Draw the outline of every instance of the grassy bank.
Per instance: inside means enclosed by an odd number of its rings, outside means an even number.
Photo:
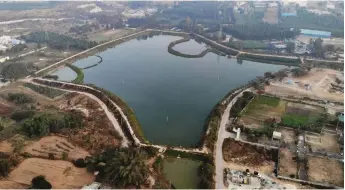
[[[253,61],[265,63],[275,64],[291,66],[299,66],[300,62],[300,59],[292,59],[281,57],[275,57],[263,55],[244,54],[243,54],[241,54],[237,57],[240,59]]]
[[[111,92],[107,90],[96,86],[92,84],[88,84],[88,86],[90,86],[102,92],[118,105],[126,116],[137,138],[143,143],[149,143],[147,139],[145,137],[141,126],[139,122],[136,118],[135,114],[131,108],[120,98]]]
[[[76,72],[77,76],[72,82],[72,83],[81,84],[83,83],[84,78],[84,74],[82,69],[72,64],[68,64],[66,65],[70,68],[75,72]]]

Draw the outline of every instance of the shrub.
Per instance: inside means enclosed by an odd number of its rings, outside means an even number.
[[[9,173],[10,167],[10,163],[8,159],[0,159],[0,175],[3,176],[7,176]]]
[[[81,158],[76,160],[72,163],[77,167],[80,168],[85,168],[87,165],[84,159]]]
[[[36,113],[33,111],[29,110],[25,110],[23,111],[14,111],[16,112],[12,113],[11,118],[12,119],[18,122],[22,120],[26,119],[33,116]]]
[[[64,152],[63,152],[61,156],[62,159],[64,160],[68,160],[68,153]]]
[[[23,93],[9,93],[8,96],[8,100],[13,102],[17,104],[31,103],[35,101],[29,96]]]

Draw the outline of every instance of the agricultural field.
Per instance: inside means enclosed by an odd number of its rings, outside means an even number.
[[[37,157],[44,158],[48,158],[51,156],[58,159],[74,161],[80,158],[85,158],[86,156],[90,156],[90,154],[86,151],[74,145],[69,142],[64,138],[56,136],[47,136],[42,138],[38,141],[30,144],[25,147],[24,152],[26,152]]]
[[[332,184],[340,187],[344,187],[344,167],[342,162],[335,160],[325,158],[313,157],[310,156],[306,159],[308,159],[308,177],[309,181]]]
[[[277,98],[260,95],[257,95],[242,112],[241,114],[240,121],[242,123],[247,127],[252,128],[259,128],[263,125],[265,120],[275,118],[276,122],[280,122],[280,118],[284,113],[287,102],[279,99]]]
[[[297,173],[297,167],[296,156],[297,156],[295,152],[292,152],[286,148],[282,148],[278,151],[280,151],[279,164],[279,175],[287,177],[295,178]]]
[[[91,173],[87,172],[86,168],[76,168],[71,162],[59,160],[49,160],[38,158],[28,158],[23,161],[19,166],[10,173],[8,178],[12,181],[16,182],[21,184],[30,185],[33,178],[40,175],[44,175],[45,177],[51,184],[54,189],[69,189],[73,188],[74,189],[82,187],[83,185],[92,183],[94,181],[94,177]]]
[[[266,172],[268,171],[272,171],[269,173],[272,173],[274,169],[277,151],[267,149],[253,145],[236,141],[230,138],[224,140],[223,147],[222,146],[223,156],[224,160],[229,163],[235,163],[239,165],[245,166],[257,169],[259,171],[265,170]]]

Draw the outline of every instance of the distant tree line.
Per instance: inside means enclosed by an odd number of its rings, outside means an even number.
[[[25,44],[19,44],[12,46],[8,51],[7,49],[8,52],[17,53],[25,49],[26,47],[27,49],[27,45]]]
[[[52,48],[60,50],[70,49],[85,50],[89,48],[91,48],[97,45],[98,45],[98,43],[94,41],[90,41],[78,39],[75,39],[71,37],[64,35],[59,34],[52,32],[33,32],[29,34],[24,36],[20,37],[27,42],[41,43],[45,43]]]
[[[227,27],[223,27],[223,31],[224,31],[232,35],[233,37],[238,38],[244,40],[263,40],[278,39],[280,40],[288,38],[293,38],[300,33],[300,30],[292,30],[289,28],[283,28],[279,25],[275,25],[266,23],[258,23],[256,24],[237,24]]]
[[[69,29],[69,32],[79,34],[77,35],[83,34],[88,32],[92,32],[93,29],[98,30],[100,28],[99,24],[95,23],[91,24],[86,24],[79,26],[74,26]]]

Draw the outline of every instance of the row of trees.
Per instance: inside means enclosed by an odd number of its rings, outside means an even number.
[[[31,97],[26,94],[22,93],[8,93],[8,100],[17,104],[21,104],[30,103],[34,102],[34,101]]]
[[[13,46],[8,50],[6,51],[13,53],[17,53],[27,48],[28,46],[25,44],[18,44]]]
[[[23,132],[30,137],[41,137],[49,134],[50,133],[56,133],[60,132],[61,129],[66,128],[74,128],[81,127],[82,123],[82,119],[83,117],[80,112],[74,111],[72,111],[66,114],[59,114],[55,115],[46,113],[39,115],[35,116],[31,119],[27,120],[23,123],[22,128]]]
[[[256,24],[237,24],[227,27],[223,27],[223,31],[224,31],[230,34],[236,38],[238,38],[244,40],[262,40],[277,39],[281,39],[292,38],[299,34],[301,32],[298,30],[292,30],[289,28],[284,28],[279,25],[275,25],[266,23],[258,23]]]
[[[95,23],[91,24],[86,24],[79,26],[74,26],[69,29],[69,32],[79,34],[77,35],[83,34],[88,32],[92,32],[93,29],[98,30],[100,28],[99,24]]]
[[[4,66],[0,73],[2,77],[4,77],[6,79],[13,79],[15,80],[19,78],[24,77],[30,74],[25,63],[11,63]]]
[[[59,34],[52,32],[33,32],[29,34],[24,36],[20,37],[27,42],[41,43],[39,44],[45,43],[51,47],[55,49],[63,50],[68,49],[87,50],[85,49],[91,48],[97,45],[98,45],[98,43],[94,41],[90,41],[78,39],[75,39],[71,37]]]

